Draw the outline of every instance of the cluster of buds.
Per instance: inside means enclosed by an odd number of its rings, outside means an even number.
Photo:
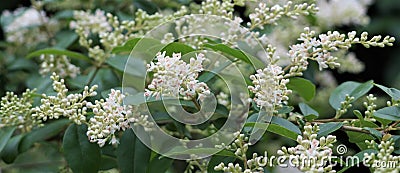
[[[391,154],[395,151],[394,146],[395,144],[393,138],[391,138],[387,140],[383,140],[378,144],[374,141],[365,141],[369,148],[374,149],[378,151],[377,153],[364,153],[364,157],[366,161],[367,165],[373,169],[375,173],[397,172],[399,172],[400,170],[400,166],[399,168],[400,160],[400,156],[395,156]]]
[[[84,100],[88,97],[95,96],[97,95],[96,88],[97,90],[97,85],[95,85],[90,88],[86,85],[82,93],[68,94],[68,89],[64,83],[64,79],[62,79],[57,75],[54,72],[51,77],[53,81],[53,88],[57,95],[55,96],[47,96],[46,94],[42,94],[41,105],[32,109],[33,112],[32,117],[45,121],[49,119],[58,119],[61,117],[67,117],[75,123],[79,125],[86,122],[87,106],[87,101]]]
[[[234,152],[235,155],[243,161],[245,162],[247,161],[246,156],[247,151],[249,147],[250,143],[248,142],[249,138],[243,134],[241,134],[238,132],[233,135],[237,136],[237,139],[231,144],[227,146],[221,146],[223,147]],[[217,171],[222,171],[228,173],[240,173],[244,172],[249,173],[251,172],[251,169],[247,169],[243,170],[243,168],[237,163],[228,163],[226,166],[223,162],[213,168]]]
[[[283,103],[288,99],[288,95],[291,94],[291,90],[287,89],[286,85],[289,81],[289,79],[284,79],[283,75],[284,73],[281,67],[276,65],[270,65],[264,69],[259,69],[255,75],[251,75],[250,78],[252,81],[254,86],[249,86],[249,90],[255,94],[254,100],[257,105],[266,109],[267,110],[275,110]]]
[[[196,55],[196,59],[191,57],[189,65],[181,59],[181,53],[173,53],[172,57],[165,56],[166,52],[161,53],[159,52],[156,58],[157,62],[152,62],[147,65],[147,72],[154,72],[153,78],[151,82],[145,91],[145,96],[152,96],[158,98],[162,96],[166,96],[177,97],[182,96],[184,100],[189,100],[196,99],[196,95],[198,100],[203,101],[206,96],[210,94],[210,91],[206,83],[197,81],[198,74],[203,71],[202,63],[205,59],[204,55],[200,53]]]
[[[36,119],[31,116],[32,111],[33,95],[36,91],[27,89],[22,95],[23,96],[19,97],[12,92],[7,92],[5,96],[1,98],[0,107],[0,127],[11,126],[15,126],[20,129],[27,131],[29,131],[33,128],[40,125],[41,121]]]
[[[336,111],[335,118],[339,118],[348,111],[348,109],[352,107],[352,106],[351,102],[352,103],[354,99],[354,97],[350,96],[347,94],[346,93],[345,100],[340,103],[341,105],[339,109],[337,110]]]
[[[366,47],[375,46],[383,47],[388,46],[392,46],[396,38],[387,36],[381,41],[382,37],[380,35],[372,37],[369,41],[368,38],[368,33],[364,32],[362,33],[360,38],[356,37],[356,32],[354,31],[348,33],[347,36],[336,31],[329,31],[325,34],[321,34],[316,37],[314,36],[316,35],[315,31],[311,31],[308,27],[305,27],[305,32],[301,34],[298,40],[302,42],[301,43],[290,46],[289,55],[291,61],[289,73],[285,75],[285,77],[296,76],[301,76],[303,71],[307,69],[308,64],[307,60],[313,60],[318,62],[320,70],[330,67],[331,68],[335,68],[341,65],[337,61],[338,58],[333,56],[332,52],[340,50],[347,50],[354,44],[359,43]]]
[[[53,72],[57,74],[62,78],[64,78],[68,76],[72,78],[75,78],[80,72],[80,68],[71,63],[67,56],[66,55],[56,56],[52,54],[42,54],[40,57],[41,63],[39,72],[41,75],[45,75]]]
[[[230,0],[225,0],[221,2],[222,1],[214,0],[206,0],[201,3],[201,8],[199,11],[200,14],[216,15],[220,16],[224,16],[228,18],[232,18],[235,4]]]
[[[101,147],[105,145],[108,140],[113,145],[118,144],[118,140],[116,136],[116,133],[121,130],[125,131],[131,127],[131,123],[142,125],[147,131],[150,130],[153,124],[147,121],[148,116],[143,115],[139,115],[136,111],[133,106],[129,105],[124,105],[123,100],[125,96],[120,90],[111,89],[111,92],[105,100],[101,99],[100,101],[96,100],[94,104],[88,103],[87,107],[93,109],[94,117],[90,118],[88,124],[88,128],[87,135],[90,141],[91,142],[95,142]]]
[[[285,16],[296,19],[298,16],[303,15],[315,14],[318,10],[318,9],[315,4],[309,4],[305,3],[301,4],[293,4],[293,2],[292,1],[288,1],[284,6],[276,5],[272,7],[267,7],[266,3],[261,2],[257,8],[255,8],[255,12],[248,15],[251,21],[247,25],[252,29],[256,27],[260,27],[262,30],[264,25],[269,24],[277,25],[277,20],[278,20],[284,16]]]
[[[282,156],[292,160],[293,166],[296,166],[300,171],[312,173],[310,172],[328,172],[332,173],[336,171],[332,170],[333,165],[330,165],[331,162],[328,162],[332,154],[332,149],[333,145],[336,141],[336,136],[329,135],[326,137],[321,137],[318,141],[317,134],[320,128],[316,125],[312,126],[307,124],[304,128],[303,136],[298,136],[297,140],[298,144],[296,147],[292,147],[288,148],[284,147],[280,150],[278,150],[277,154]]]
[[[377,98],[372,94],[368,94],[370,95],[366,96],[367,101],[362,103],[367,110],[363,113],[365,113],[365,117],[364,119],[368,121],[374,122],[377,120],[374,117],[373,113],[374,113],[377,107],[377,104],[376,106],[375,102]]]

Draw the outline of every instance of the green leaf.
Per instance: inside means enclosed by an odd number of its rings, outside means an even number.
[[[262,68],[264,67],[263,62],[256,58],[250,55],[249,55],[242,51],[237,49],[234,49],[224,44],[205,44],[204,47],[210,48],[216,51],[220,51],[226,54],[241,60],[249,64],[253,65],[257,68]]]
[[[354,109],[353,114],[356,115],[359,120],[363,121],[364,119],[363,115],[362,114],[359,110],[355,110]]]
[[[105,170],[103,171],[109,170],[114,168],[118,168],[117,163],[115,158],[110,156],[104,155],[104,152],[103,155],[101,157],[101,163],[99,169],[100,170]]]
[[[64,135],[63,142],[63,148],[65,157],[67,161],[68,165],[72,170],[73,172],[82,173],[97,173],[100,167],[101,161],[101,155],[99,146],[95,143],[91,143],[86,135],[87,127],[86,125],[81,125],[71,124],[67,129]]]
[[[145,145],[141,142],[139,138],[136,137],[132,129],[127,129],[123,134],[120,140],[120,144],[116,150],[117,162],[119,166],[121,173],[142,173],[146,172],[147,166],[148,165],[150,160],[151,150]]]
[[[124,53],[128,53],[128,55],[140,40],[140,44],[141,44],[145,47],[151,47],[155,45],[159,45],[161,44],[159,40],[148,38],[134,38],[132,39],[127,41],[124,45],[116,47],[112,50],[112,53],[117,54]]]
[[[354,98],[353,102],[365,94],[368,93],[373,86],[373,82],[372,80],[364,83],[360,83],[351,81],[345,82],[338,86],[332,93],[329,99],[329,102],[332,107],[336,110],[338,110],[341,106],[341,102],[345,101],[346,95],[349,95],[350,97],[354,97]]]
[[[315,96],[316,88],[314,84],[310,81],[306,79],[297,77],[295,77],[289,79],[289,83],[287,84],[287,88],[297,92],[299,95],[307,101],[309,101]]]
[[[307,121],[311,121],[317,118],[318,118],[319,114],[319,113],[308,105],[304,103],[299,103],[299,107],[302,113]]]
[[[328,122],[330,123],[326,123],[319,125],[320,131],[319,129],[318,135],[319,137],[324,136],[326,136],[331,133],[339,129],[343,126],[343,123],[341,122]]]
[[[69,57],[78,59],[83,60],[89,62],[91,62],[91,59],[88,57],[80,53],[75,52],[67,50],[56,48],[48,48],[44,49],[38,50],[27,55],[27,58],[30,58],[37,57],[43,54],[61,55],[65,55]]]
[[[377,84],[374,85],[378,87],[385,92],[390,96],[391,96],[393,100],[400,100],[400,90],[399,90],[395,88],[388,88],[384,86]]]
[[[365,143],[365,140],[373,140],[374,138],[374,137],[368,134],[364,133],[350,131],[346,131],[347,134],[349,138],[349,142],[354,143]]]
[[[20,144],[19,149],[20,152],[23,152],[27,150],[36,142],[42,141],[50,138],[59,134],[70,122],[68,119],[59,119],[61,120],[56,120],[50,123],[49,123],[42,127],[31,131],[31,132],[25,135]]]
[[[373,113],[374,117],[382,118],[383,119],[387,120],[396,121],[400,120],[400,107],[394,106],[390,106],[392,107],[386,107],[378,110]]]
[[[6,145],[9,140],[14,132],[16,128],[17,127],[2,127],[4,128],[0,128],[0,153]]]
[[[367,127],[362,128],[370,132],[372,136],[373,136],[380,140],[382,139],[382,133],[379,131],[373,128]]]
[[[57,43],[54,47],[62,49],[66,49],[67,48],[73,43],[77,40],[78,36],[74,31],[69,30],[65,30],[57,33],[55,37]]]
[[[179,146],[181,147],[176,147],[165,153],[164,155],[168,157],[174,156],[185,155],[193,154],[198,155],[210,155],[210,154],[214,155],[220,151],[222,149],[216,148],[191,148],[189,149],[185,147],[183,147]]]
[[[249,122],[245,123],[245,127],[251,127],[256,128],[263,129],[282,136],[295,140],[296,140],[298,135],[301,135],[301,132],[299,128],[295,125],[289,121],[285,119],[279,117],[273,116],[271,120],[271,123]]]
[[[116,55],[114,56],[109,57],[106,61],[107,64],[116,69],[119,71],[123,72],[125,70],[125,66],[127,61],[129,57],[127,56]]]
[[[360,152],[351,157],[351,159],[346,159],[347,165],[339,171],[338,172],[338,173],[342,173],[348,169],[356,165],[357,165],[363,161],[365,156],[363,155],[366,153],[370,154],[373,153],[377,154],[378,152],[376,150],[372,149],[369,149],[361,151]]]
[[[25,135],[21,134],[19,135],[13,136],[7,143],[0,154],[1,157],[4,162],[8,164],[12,163],[17,157],[19,153],[18,149],[19,147],[20,142],[24,136]]]
[[[294,110],[294,107],[292,106],[284,106],[278,110],[278,114],[284,114],[289,113]]]
[[[172,42],[165,46],[161,51],[161,52],[166,51],[166,55],[172,56],[173,53],[181,53],[181,55],[187,54],[187,53],[195,51],[193,48],[185,44],[177,42]]]
[[[160,157],[160,155],[154,157],[151,161],[148,167],[147,173],[164,173],[172,166],[173,160],[173,159],[165,157]]]

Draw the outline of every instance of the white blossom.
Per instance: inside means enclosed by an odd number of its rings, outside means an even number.
[[[197,78],[200,72],[204,71],[202,63],[205,59],[204,55],[200,53],[196,55],[196,60],[195,58],[191,58],[189,63],[184,62],[181,58],[181,53],[173,53],[172,57],[165,56],[166,52],[161,53],[159,52],[156,58],[157,62],[152,62],[147,65],[147,72],[154,72],[153,78],[151,82],[147,87],[145,91],[145,96],[153,96],[159,98],[162,96],[169,96],[176,97],[181,96],[187,100],[195,99],[196,98],[201,101],[210,93],[210,91],[206,83],[197,81]]]
[[[277,154],[280,155],[288,160],[290,158],[295,158],[292,160],[292,166],[296,166],[300,171],[308,173],[318,172],[322,172],[333,173],[337,171],[332,170],[333,165],[330,165],[334,162],[328,162],[332,155],[332,149],[333,145],[336,141],[336,137],[331,135],[317,139],[317,134],[319,130],[318,125],[310,126],[312,125],[304,126],[303,136],[298,135],[297,140],[298,146],[288,148],[284,147],[277,151]]]
[[[317,5],[320,9],[316,16],[320,24],[328,27],[353,24],[362,25],[366,25],[369,21],[369,17],[367,15],[368,5],[370,5],[373,0],[318,0]]]
[[[268,111],[271,107],[273,111],[274,110],[287,100],[288,100],[288,96],[291,92],[291,90],[287,89],[286,85],[289,81],[289,79],[284,79],[283,76],[284,72],[280,66],[273,65],[269,65],[264,69],[259,69],[255,75],[251,75],[250,78],[254,86],[249,86],[249,90],[255,94],[254,99],[255,103],[260,107],[266,108]]]
[[[112,29],[111,25],[108,23],[107,18],[104,11],[97,9],[94,14],[89,13],[91,12],[81,11],[74,11],[74,15],[75,21],[70,22],[70,28],[74,29],[82,27],[85,33],[85,34],[89,34],[90,32],[95,33],[103,32],[107,31],[111,31]]]
[[[23,44],[26,46],[31,46],[35,45],[40,42],[45,42],[49,40],[49,34],[52,34],[46,32],[55,32],[57,29],[58,22],[54,20],[49,19],[46,15],[44,11],[40,11],[32,7],[27,8],[25,7],[21,7],[12,12],[4,11],[2,15],[2,20],[6,21],[12,19],[11,23],[6,23],[3,29],[4,29],[6,36],[6,41],[17,44]]]
[[[118,140],[116,136],[116,133],[121,130],[125,131],[126,129],[130,129],[132,122],[136,125],[142,125],[145,129],[145,130],[149,131],[153,125],[152,123],[147,121],[148,116],[138,114],[134,107],[130,105],[124,105],[123,100],[125,96],[120,90],[111,89],[111,92],[105,100],[101,99],[100,101],[96,100],[94,105],[90,103],[86,106],[94,111],[94,117],[90,118],[88,124],[88,128],[87,135],[90,141],[91,142],[95,142],[101,147],[105,145],[108,140],[113,145],[118,144]]]

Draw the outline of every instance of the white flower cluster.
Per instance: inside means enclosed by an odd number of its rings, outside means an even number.
[[[235,155],[243,161],[247,161],[246,156],[247,151],[250,144],[248,141],[250,139],[243,134],[239,134],[239,132],[238,132],[233,135],[237,136],[237,139],[231,144],[227,146],[221,146],[223,147],[234,152]],[[225,165],[222,161],[220,164],[214,167],[214,170],[218,171],[222,171],[226,173],[240,173],[244,172],[247,173],[251,173],[252,171],[261,169],[263,168],[260,168],[246,169],[243,172],[243,168],[237,163],[236,164],[232,163],[228,163],[228,165]]]
[[[82,28],[85,34],[94,33],[98,33],[107,31],[111,31],[112,29],[111,25],[108,23],[107,18],[104,11],[97,9],[94,14],[89,13],[91,12],[81,11],[74,11],[74,17],[75,21],[70,22],[70,28],[73,29]]]
[[[10,21],[10,23],[6,23],[3,29],[4,29],[6,36],[7,42],[10,42],[19,45],[23,44],[27,46],[28,45],[35,45],[40,42],[48,41],[49,37],[47,29],[56,30],[58,23],[54,20],[50,20],[46,15],[44,11],[40,11],[32,7],[26,8],[22,7],[15,10],[14,12],[4,11],[1,17],[3,21]],[[45,29],[45,25],[50,25]]]
[[[57,74],[62,78],[64,78],[68,76],[72,78],[75,78],[80,72],[80,68],[71,63],[67,56],[65,55],[58,56],[51,54],[44,54],[40,55],[40,57],[41,62],[42,61],[39,72],[41,75],[44,75],[55,72]]]
[[[267,110],[275,110],[283,103],[288,99],[288,95],[291,94],[291,90],[287,89],[286,85],[289,81],[289,79],[284,79],[283,75],[284,73],[281,67],[276,65],[270,65],[263,69],[259,69],[255,75],[251,75],[250,78],[254,86],[249,86],[249,90],[255,94],[254,99],[255,103],[260,107],[264,108]]]
[[[86,122],[87,101],[84,100],[88,97],[95,96],[97,95],[96,88],[97,90],[97,85],[92,86],[90,89],[86,85],[83,92],[78,94],[67,94],[68,90],[64,83],[64,79],[60,79],[60,77],[54,73],[51,77],[53,81],[53,89],[57,92],[57,96],[47,96],[46,94],[42,94],[41,105],[32,109],[33,112],[32,117],[40,119],[44,121],[51,119],[58,119],[61,117],[67,117],[75,123],[79,125]]]
[[[318,0],[316,3],[320,10],[319,11],[316,16],[320,24],[326,27],[345,25],[353,24],[362,25],[369,23],[369,18],[367,15],[368,5],[370,5],[373,0]]]
[[[203,71],[202,63],[205,59],[204,55],[200,53],[196,55],[196,59],[191,57],[189,64],[181,60],[181,53],[173,53],[172,57],[165,56],[166,52],[159,52],[156,58],[157,62],[152,62],[147,65],[147,71],[154,73],[151,83],[146,87],[149,88],[145,90],[145,96],[153,96],[159,98],[162,96],[170,96],[175,97],[182,96],[185,100],[197,99],[201,101],[208,95],[211,93],[206,83],[197,81],[198,74]]]
[[[318,141],[317,134],[320,128],[316,125],[312,126],[307,124],[304,128],[303,136],[298,136],[297,140],[298,144],[296,147],[292,147],[288,148],[284,147],[280,150],[278,150],[277,154],[286,157],[286,160],[290,158],[294,158],[291,162],[296,165],[299,170],[306,173],[323,172],[333,173],[336,171],[331,169],[334,166],[329,164],[332,162],[328,162],[328,158],[332,155],[332,149],[333,145],[336,141],[336,136],[329,135],[326,137],[321,137]],[[308,163],[303,163],[305,161]]]
[[[272,7],[267,7],[267,4],[262,2],[258,4],[260,5],[255,9],[254,13],[249,14],[249,17],[251,21],[247,24],[252,30],[256,27],[263,29],[263,26],[267,24],[272,24],[277,25],[277,19],[278,21],[281,17],[285,16],[296,19],[298,16],[303,15],[307,15],[317,13],[318,9],[315,4],[309,4],[305,3],[301,4],[293,4],[293,2],[292,1],[288,1],[284,6],[276,5]]]
[[[123,100],[125,95],[120,92],[122,91],[111,89],[111,92],[105,100],[95,101],[95,104],[88,103],[87,107],[93,109],[94,117],[90,118],[88,124],[88,128],[87,135],[91,143],[92,142],[96,142],[100,147],[104,146],[106,142],[110,140],[110,143],[114,145],[118,144],[118,140],[116,136],[116,133],[121,130],[125,131],[131,127],[131,123],[141,125],[147,130],[151,130],[152,125],[153,124],[147,121],[148,116],[137,114],[136,110],[130,105],[123,105]]]
[[[386,172],[396,173],[400,172],[400,167],[398,166],[400,162],[400,156],[395,156],[391,154],[395,151],[394,146],[395,144],[393,138],[388,139],[390,140],[382,140],[379,145],[374,141],[366,141],[368,147],[377,150],[378,152],[377,154],[373,153],[364,153],[364,158],[366,158],[367,163],[374,171],[374,173],[388,173]]]
[[[104,145],[109,138],[111,138],[111,143],[114,144],[119,143],[115,136],[115,133],[120,130],[125,130],[129,128],[131,123],[135,121],[131,118],[128,117],[132,114],[131,110],[126,106],[122,104],[123,100],[125,96],[118,90],[112,90],[108,97],[105,101],[103,99],[99,101],[96,100],[94,105],[88,103],[88,108],[92,108],[95,117],[90,118],[88,128],[87,135],[91,142],[97,142],[100,146],[104,146]]]
[[[360,38],[356,37],[356,32],[354,31],[348,33],[347,36],[336,31],[329,31],[325,34],[321,34],[317,37],[315,37],[315,31],[311,31],[308,27],[305,27],[305,32],[301,34],[298,40],[302,42],[301,43],[290,46],[289,54],[291,61],[289,73],[285,75],[285,77],[296,76],[302,75],[302,72],[307,69],[308,62],[307,61],[308,59],[313,60],[318,62],[320,71],[321,70],[328,67],[333,68],[340,66],[340,65],[337,61],[337,57],[332,56],[332,52],[337,51],[340,49],[347,50],[354,44],[359,43],[366,47],[375,46],[383,47],[388,46],[392,46],[395,39],[396,38],[387,36],[381,41],[382,37],[380,35],[372,37],[369,41],[368,39],[368,33],[364,32],[362,33]]]
[[[0,107],[0,127],[11,126],[15,126],[20,129],[27,131],[29,131],[33,128],[40,125],[42,122],[30,116],[32,111],[33,95],[35,91],[27,89],[22,95],[23,96],[19,97],[12,92],[7,92],[5,96],[1,98]]]

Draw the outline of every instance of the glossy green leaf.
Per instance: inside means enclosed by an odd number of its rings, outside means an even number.
[[[400,120],[400,107],[394,106],[390,106],[392,107],[386,107],[378,110],[373,113],[374,117],[382,118],[383,119],[387,120],[396,121]]]
[[[164,173],[172,166],[173,160],[173,159],[165,157],[160,157],[160,155],[154,157],[151,161],[148,167],[147,173]]]
[[[20,144],[19,149],[20,152],[23,152],[27,150],[36,142],[42,141],[50,138],[59,134],[70,122],[68,119],[59,119],[61,120],[56,120],[50,123],[49,123],[42,127],[34,130],[25,135]]]
[[[352,143],[358,143],[360,142],[365,143],[365,140],[374,140],[374,137],[368,134],[364,133],[350,131],[346,131],[347,134],[349,138],[349,141]]]
[[[136,137],[132,129],[127,129],[123,134],[120,140],[120,144],[116,150],[117,162],[120,169],[121,173],[142,173],[146,172],[146,170],[150,161],[151,150]]]
[[[224,44],[205,44],[204,47],[211,48],[211,49],[216,51],[220,51],[226,54],[243,61],[249,64],[253,65],[257,68],[262,68],[264,67],[264,63],[258,59],[250,55],[249,55],[242,51],[237,49],[234,49]]]
[[[0,128],[0,153],[6,145],[9,140],[14,132],[16,128],[17,127],[2,127],[4,128]]]
[[[57,33],[55,37],[57,43],[54,47],[62,49],[66,49],[67,48],[73,43],[77,40],[78,36],[74,31],[69,30],[65,30]]]
[[[393,100],[400,100],[400,90],[399,90],[395,88],[390,88],[377,84],[374,85],[376,86],[382,90],[390,96],[391,96]]]
[[[86,137],[87,125],[81,125],[71,124],[66,131],[64,135],[63,142],[63,149],[65,157],[69,167],[71,168],[73,172],[80,173],[97,173],[100,167],[101,161],[101,157],[100,148],[98,144],[89,142],[87,135]]]
[[[140,40],[140,44],[141,44],[145,47],[152,47],[152,46],[161,44],[159,40],[148,38],[134,38],[124,43],[124,45],[116,47],[112,50],[112,53],[116,54],[125,53],[125,54],[127,53],[128,53],[128,55]]]
[[[328,122],[330,123],[326,123],[319,125],[320,131],[319,129],[318,135],[319,137],[324,136],[326,136],[331,133],[339,129],[343,126],[343,123],[341,122]]]
[[[185,44],[177,42],[172,42],[165,46],[161,51],[162,52],[166,51],[166,55],[172,56],[173,53],[181,53],[181,55],[187,54],[187,53],[195,51],[195,49]]]
[[[301,135],[301,131],[300,130],[297,126],[285,119],[279,117],[273,116],[270,123],[269,123],[249,122],[245,123],[245,127],[251,127],[256,128],[263,129],[282,136],[295,140],[296,140],[298,135]]]
[[[294,110],[294,107],[292,106],[281,106],[283,107],[278,110],[278,114],[284,114],[289,113]]]
[[[289,83],[287,84],[287,88],[292,90],[296,92],[303,98],[308,101],[309,101],[315,96],[316,88],[314,84],[310,81],[306,79],[297,77],[295,77],[289,79]]]
[[[27,59],[28,58],[38,57],[43,54],[61,55],[65,55],[71,58],[74,58],[87,61],[87,62],[91,62],[91,59],[88,57],[80,53],[75,52],[58,48],[48,48],[44,49],[38,50],[27,55]]]
[[[370,90],[373,86],[373,82],[372,80],[364,83],[360,83],[351,81],[345,82],[338,86],[332,93],[329,99],[329,102],[332,107],[336,110],[338,110],[341,106],[341,102],[345,101],[346,95],[348,95],[354,98],[353,102],[370,91]]]
[[[308,105],[304,103],[299,103],[299,107],[302,113],[307,121],[311,121],[317,118],[318,118],[319,114],[319,113]]]
[[[20,142],[24,136],[25,135],[21,134],[19,135],[13,136],[7,143],[0,154],[1,157],[4,162],[8,164],[13,163],[14,161],[17,157],[19,153],[18,149],[19,147]]]
[[[364,129],[370,132],[372,136],[376,137],[378,139],[382,139],[383,134],[379,131],[373,128],[369,127],[365,127],[362,129]]]

